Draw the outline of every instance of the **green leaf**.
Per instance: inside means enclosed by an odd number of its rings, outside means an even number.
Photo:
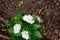
[[[30,38],[31,36],[31,31],[28,31],[29,35]]]
[[[35,13],[31,15],[34,17],[36,17],[36,13]]]
[[[22,19],[23,17],[24,16],[20,13],[15,16],[17,19]]]
[[[11,17],[10,22],[14,22],[14,17]]]
[[[15,34],[11,33],[9,33],[9,36],[11,40],[23,40],[21,36],[16,36]]]
[[[17,22],[21,21],[22,17],[22,15],[18,15],[14,17],[14,22],[16,22],[17,20]]]
[[[13,34],[16,36],[21,36],[21,33],[16,33],[18,34]]]
[[[9,33],[13,33],[13,28],[10,28],[6,31]]]
[[[18,12],[17,14],[18,16],[18,14],[23,16],[26,15],[22,12]]]
[[[32,35],[38,38],[42,38],[42,36],[40,32],[38,31],[33,31],[33,34]]]
[[[13,36],[21,36],[21,33],[14,34],[13,32],[13,28],[10,28],[6,31],[9,33]]]
[[[15,15],[13,18],[12,16],[10,21],[12,22],[16,21],[19,21],[24,17],[20,14]]]
[[[38,21],[36,17],[36,13],[35,12],[32,16],[34,19],[35,23],[39,22]]]
[[[36,19],[36,14],[33,14],[32,16],[34,19],[35,21]]]
[[[32,25],[31,30],[35,30],[41,27],[41,25],[37,24],[33,24],[33,27]]]
[[[22,26],[22,22],[20,21],[14,21],[15,25],[17,22],[17,24],[21,24]]]
[[[13,34],[10,34],[10,39],[13,40],[21,40],[23,39],[19,36],[13,36]]]
[[[14,21],[19,21],[20,19],[20,17],[19,19],[16,15],[14,18]]]
[[[34,38],[30,38],[32,39],[28,39],[31,40],[36,40]]]
[[[36,40],[37,38],[31,34],[31,36],[29,40]]]
[[[9,21],[5,20],[4,19],[4,23],[9,27],[13,26]]]
[[[22,24],[22,21],[20,17],[22,15],[16,15],[15,17],[11,17],[11,20],[9,20],[13,23],[11,24],[17,24],[15,23]]]

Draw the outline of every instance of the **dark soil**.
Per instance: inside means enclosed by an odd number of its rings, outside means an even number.
[[[9,35],[4,31],[8,28],[7,27],[3,22],[2,19],[4,19],[9,20],[10,18],[11,17],[15,15],[16,15],[17,12],[23,12],[27,14],[37,13],[40,17],[41,16],[44,21],[42,24],[42,28],[40,29],[39,29],[43,36],[43,40],[60,40],[60,0],[0,0],[0,34],[7,35]],[[4,40],[6,39],[0,38],[0,40]]]

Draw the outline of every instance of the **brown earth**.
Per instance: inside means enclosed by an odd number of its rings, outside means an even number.
[[[4,24],[2,20],[4,19],[9,20],[12,16],[16,15],[17,12],[23,12],[27,14],[37,13],[40,17],[41,16],[44,21],[42,24],[42,28],[40,29],[39,29],[43,36],[43,40],[60,40],[60,0],[0,0],[0,34],[6,35],[7,36],[8,35],[5,31],[7,28],[5,24]],[[4,38],[0,38],[0,40],[6,40]]]

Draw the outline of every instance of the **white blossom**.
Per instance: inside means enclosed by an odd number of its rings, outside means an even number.
[[[28,31],[22,31],[21,35],[22,33],[22,38],[26,39],[27,40],[29,39],[29,36]]]
[[[19,33],[21,29],[21,25],[19,24],[15,24],[13,28],[14,30],[14,34],[15,34]]]
[[[36,17],[38,21],[38,22],[42,22],[44,21],[40,18],[42,17],[37,16]]]
[[[33,17],[30,15],[25,15],[23,18],[23,20],[31,24],[35,23],[34,22]]]

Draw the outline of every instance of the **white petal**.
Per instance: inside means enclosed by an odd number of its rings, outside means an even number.
[[[34,18],[30,15],[28,15],[28,18],[32,20]]]
[[[21,25],[19,24],[15,24],[13,28],[16,29],[21,29]]]
[[[20,32],[19,30],[14,30],[14,34],[16,34]]]
[[[23,20],[26,21],[27,19],[27,15],[25,15],[24,17],[23,15]]]
[[[22,38],[27,39],[29,39],[28,31],[22,31],[21,35],[22,33]]]
[[[19,33],[21,29],[21,25],[19,24],[15,24],[13,28],[14,30],[14,34]]]
[[[40,18],[42,17],[37,16],[36,17],[38,21],[38,22],[42,22],[44,21]]]
[[[35,21],[31,21],[33,20],[33,17],[30,15],[25,15],[23,18],[23,20],[31,24]]]
[[[34,20],[32,20],[31,19],[30,24],[33,24],[34,22]]]

